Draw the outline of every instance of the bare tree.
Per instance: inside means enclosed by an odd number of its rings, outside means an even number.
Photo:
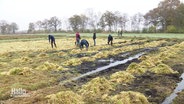
[[[35,24],[33,23],[29,23],[28,33],[34,33],[35,31]]]
[[[141,23],[143,20],[143,15],[140,13],[135,14],[134,16],[132,16],[131,20],[131,24],[132,30],[136,31],[140,31],[140,27]]]
[[[71,27],[72,27],[73,31],[79,31],[82,21],[80,16],[78,15],[73,15],[73,16],[69,18],[69,22]]]
[[[60,25],[61,27],[61,21],[55,16],[53,17],[51,17],[50,21],[49,19],[49,24],[51,28],[53,27],[54,28],[54,32],[57,32],[57,29]]]
[[[105,25],[109,27],[109,31],[111,32],[112,31],[112,27],[114,24],[115,17],[114,13],[110,12],[111,11],[106,11],[102,16],[100,20],[104,20],[99,22],[101,22],[101,25],[103,21],[104,22],[106,22],[102,24],[104,25],[105,23]]]
[[[47,19],[43,20],[42,25],[42,26],[44,29],[46,33],[50,31],[49,28],[49,21],[50,20]]]
[[[119,19],[119,25],[121,29],[121,31],[125,31],[127,21],[128,22],[129,21],[128,18],[127,14],[122,14]]]
[[[119,11],[115,11],[114,14],[114,20],[113,24],[114,26],[114,30],[117,31],[118,25],[120,21],[121,17],[120,12]]]
[[[15,34],[15,31],[18,30],[18,25],[14,22],[11,23],[12,33]]]
[[[106,18],[102,15],[98,24],[104,32],[106,25],[105,21],[106,23],[105,19]]]
[[[7,21],[3,20],[1,20],[0,23],[0,30],[2,34],[3,34],[7,33],[7,29],[8,25]]]
[[[81,30],[83,33],[86,29],[88,22],[89,18],[85,15],[83,14],[80,16],[81,20]]]
[[[98,24],[100,20],[101,14],[102,13],[97,13],[92,10],[94,9],[88,9],[86,10],[87,14],[86,12],[88,18],[89,18],[88,22],[89,28],[93,30],[94,31],[98,28]]]
[[[40,30],[41,30],[43,26],[41,25],[43,24],[42,21],[38,21],[36,22],[36,26],[40,32]]]

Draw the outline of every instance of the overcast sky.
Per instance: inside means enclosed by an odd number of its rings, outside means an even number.
[[[28,24],[31,22],[35,22],[39,20],[49,19],[51,17],[55,16],[61,19],[62,20],[63,18],[67,18],[75,14],[79,14],[86,13],[86,9],[92,8],[95,12],[99,12],[104,13],[106,10],[111,11],[118,11],[122,13],[126,13],[130,16],[139,12],[143,14],[147,13],[150,10],[156,7],[157,7],[159,2],[164,1],[162,0],[0,0],[0,20],[5,20],[9,22],[15,22],[19,25],[19,30],[25,30],[28,28]]]

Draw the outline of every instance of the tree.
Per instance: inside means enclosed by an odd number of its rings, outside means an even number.
[[[147,26],[152,27],[150,26],[157,27],[159,25],[160,21],[161,17],[160,19],[159,13],[159,9],[158,8],[154,8],[156,9],[151,10],[145,15],[144,16],[145,22],[145,26]]]
[[[78,15],[73,15],[73,16],[69,18],[69,22],[71,27],[72,27],[73,31],[79,31],[80,29],[80,28],[82,21],[80,16]]]
[[[157,8],[155,8],[147,13],[144,17],[145,17],[147,25],[152,24],[155,26],[160,27],[161,27],[163,31],[166,31],[166,27],[170,25],[173,25],[174,23],[175,11],[178,7],[180,5],[180,1],[178,0],[165,0],[161,2],[160,2]]]
[[[42,21],[38,21],[35,23],[37,28],[38,28],[39,32],[42,28],[43,27],[42,23],[43,25]]]
[[[0,30],[2,34],[8,33],[7,32],[8,25],[7,21],[3,20],[1,20],[0,23]]]
[[[33,23],[29,23],[28,33],[34,33],[35,29],[35,24]]]
[[[114,20],[113,24],[114,26],[114,30],[117,31],[118,25],[120,21],[121,17],[120,13],[121,12],[118,11],[114,12]]]
[[[159,14],[162,20],[161,23],[162,21],[162,26],[165,31],[166,29],[166,27],[170,25],[173,25],[174,21],[173,23],[174,14],[176,9],[180,4],[180,1],[178,0],[166,0],[164,1],[159,3],[159,7],[158,5],[159,10]]]
[[[81,25],[80,23],[81,27],[81,31],[84,32],[86,29],[88,22],[89,18],[85,15],[82,14],[80,17],[81,19]]]
[[[61,21],[55,16],[53,17],[51,17],[51,19],[49,21],[50,28],[54,27],[52,28],[54,28],[54,32],[57,32],[57,29],[60,25],[61,27]]]
[[[125,32],[126,23],[129,21],[128,18],[127,14],[124,14],[119,17],[119,22],[118,24],[123,32],[123,29]]]
[[[184,4],[183,3],[176,9],[175,14],[173,22],[174,20],[174,26],[180,30],[177,31],[182,32],[184,32]]]
[[[103,31],[104,31],[106,26],[105,21],[105,17],[102,15],[98,24],[101,28],[102,30]]]
[[[101,15],[99,12],[98,14],[93,11],[93,9],[87,9],[88,25],[91,27],[88,27],[94,31],[96,31],[96,30],[98,27],[99,22]]]
[[[140,31],[140,27],[141,23],[143,20],[143,15],[140,13],[135,14],[133,17],[132,15],[131,22],[131,26],[134,31]]]
[[[7,34],[11,34],[12,32],[12,26],[9,24],[7,24],[6,27],[6,32]]]
[[[107,11],[102,15],[101,19],[102,18],[101,20],[104,20],[102,21],[101,22],[105,21],[104,22],[106,23],[104,23],[106,27],[107,26],[110,28],[108,29],[110,33],[112,31],[112,27],[114,23],[115,17],[114,13],[110,12],[111,11]]]
[[[46,33],[50,31],[49,28],[49,21],[50,20],[47,19],[43,20],[42,25],[42,26],[44,29]]]
[[[18,30],[18,26],[14,21],[12,24],[11,22],[12,33],[15,34],[15,31]]]

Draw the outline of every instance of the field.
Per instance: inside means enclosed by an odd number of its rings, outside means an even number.
[[[171,94],[181,80],[180,76],[184,71],[184,34],[123,34],[123,37],[118,37],[114,33],[114,42],[113,46],[107,45],[107,34],[97,34],[97,45],[93,46],[92,34],[81,34],[81,37],[87,39],[90,44],[89,50],[84,49],[82,50],[75,46],[75,39],[74,34],[60,34],[55,34],[57,47],[52,49],[48,41],[47,36],[43,34],[25,35],[0,35],[0,104],[30,104],[34,103],[39,104],[111,104],[159,104],[163,102],[165,98]],[[20,88],[25,89],[28,96],[19,97],[11,96],[12,89],[18,89]],[[178,104],[184,101],[183,97],[184,95],[184,91],[181,91],[173,101],[173,103]]]

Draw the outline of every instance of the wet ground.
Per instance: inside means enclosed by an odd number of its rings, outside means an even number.
[[[129,91],[129,90],[133,91],[137,91],[142,93],[147,97],[149,102],[155,104],[161,104],[167,96],[169,96],[173,91],[181,80],[180,78],[179,78],[184,69],[184,65],[181,65],[176,63],[171,66],[172,68],[173,69],[179,72],[179,74],[163,74],[165,75],[160,74],[156,74],[148,72],[140,76],[136,76],[136,78],[133,83],[129,84],[121,84],[116,87],[115,91],[111,93],[111,95],[115,95],[122,91]],[[99,76],[104,76],[108,78],[111,74],[116,72],[124,70],[133,62],[139,63],[140,61],[137,59],[133,59],[133,60],[126,62],[128,63],[118,65],[111,68],[108,68],[108,70],[104,70],[78,79],[74,81],[68,82],[64,84],[65,87],[70,88],[74,90],[73,88],[79,87],[84,84],[91,80],[91,79],[96,77]],[[100,67],[105,66],[112,63],[116,60],[122,60],[135,54],[143,51],[143,49],[138,49],[140,50],[135,50],[130,52],[122,53],[118,55],[114,56],[110,56],[107,58],[103,59],[103,61],[99,62],[99,60],[97,60],[94,62],[93,63],[89,62],[84,63],[79,66],[78,66],[74,69],[78,69],[76,71],[82,74],[92,71]],[[153,50],[149,52],[157,51],[156,47],[154,50]]]

